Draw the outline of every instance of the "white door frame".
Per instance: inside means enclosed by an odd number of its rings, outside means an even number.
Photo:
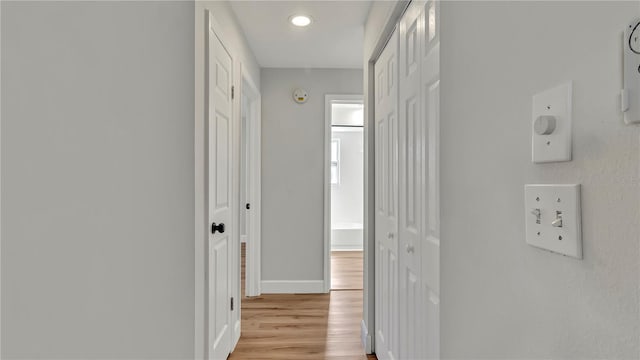
[[[247,166],[249,175],[247,181],[248,192],[245,197],[250,206],[250,210],[246,209],[243,203],[239,207],[239,212],[247,212],[248,231],[247,235],[248,241],[246,247],[246,267],[245,274],[246,278],[245,291],[245,296],[259,296],[261,292],[261,170],[261,94],[255,82],[245,67],[241,66],[242,83],[241,88],[241,96],[247,96],[249,110],[247,114],[248,130],[248,138],[244,138],[246,133],[243,128],[240,133],[242,138],[241,143],[248,151],[248,159]],[[241,176],[246,176],[247,170],[242,170]]]
[[[331,190],[330,179],[331,139],[331,128],[332,122],[331,105],[335,103],[350,104],[364,104],[364,95],[351,95],[327,94],[325,97],[325,123],[324,146],[324,229],[323,233],[324,241],[324,291],[329,292],[331,288]]]
[[[1,349],[2,345],[2,341],[1,330],[0,331],[0,354],[2,354]],[[0,162],[0,189],[2,188],[1,183],[2,176],[1,175],[1,161]],[[1,233],[1,218],[2,218],[0,213],[0,235]],[[1,234],[0,237],[0,250],[2,247]],[[2,298],[1,294],[2,292],[0,286],[0,299]],[[0,314],[0,324],[2,323],[1,319],[2,317],[0,312]],[[0,120],[0,129],[2,128],[1,123],[1,117]],[[0,205],[1,203],[1,191],[0,193]],[[1,10],[0,11],[0,20],[1,18]],[[1,19],[0,21],[0,29],[1,27]],[[1,67],[1,59],[0,61],[0,69]],[[1,100],[0,102],[0,110],[1,108]],[[1,250],[0,252],[0,260],[1,258]],[[0,309],[1,307],[1,299],[0,301]],[[0,132],[0,139],[1,137],[1,130]],[[0,99],[2,98],[0,93]],[[1,261],[0,263],[0,269],[1,267]],[[2,58],[0,54],[0,59]],[[1,159],[1,155],[0,154],[0,159]],[[0,49],[0,53],[1,55],[1,51]],[[0,74],[0,78],[1,80],[1,76]],[[1,279],[1,275],[0,273],[0,277]],[[0,148],[1,150],[1,145]],[[0,8],[1,9],[1,5]]]

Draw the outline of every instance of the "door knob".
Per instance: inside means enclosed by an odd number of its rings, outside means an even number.
[[[223,233],[225,232],[225,225],[224,223],[216,224],[215,221],[212,225],[211,230],[212,234],[215,234],[216,232]]]

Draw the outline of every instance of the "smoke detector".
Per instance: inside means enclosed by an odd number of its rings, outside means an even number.
[[[294,90],[293,94],[293,98],[296,103],[301,104],[305,104],[308,99],[308,93],[306,90],[297,88],[299,89]]]

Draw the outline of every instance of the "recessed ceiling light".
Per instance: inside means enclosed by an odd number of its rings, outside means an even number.
[[[290,17],[290,22],[294,25],[300,27],[304,27],[310,25],[312,21],[310,17],[309,16],[301,15],[294,15]]]

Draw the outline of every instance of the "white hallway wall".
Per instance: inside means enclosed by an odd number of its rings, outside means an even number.
[[[323,279],[323,207],[324,149],[324,94],[362,94],[362,70],[307,69],[276,69],[268,68],[262,70],[262,191],[262,281],[319,281]],[[310,96],[307,103],[300,105],[293,101],[292,92],[297,87],[305,88]]]
[[[639,358],[639,257],[640,207],[638,175],[639,165],[639,127],[623,125],[618,96],[621,86],[621,35],[626,23],[639,14],[638,2],[442,2],[441,32],[442,80],[441,107],[442,183],[442,291],[441,298],[442,354],[448,358]],[[580,261],[552,254],[526,245],[524,238],[524,207],[523,186],[527,183],[582,183],[584,260]],[[530,163],[531,95],[568,80],[574,80],[574,158],[572,162],[542,165]]]
[[[46,3],[2,1],[2,75],[2,358],[121,359],[193,358],[194,321],[194,157],[193,153],[194,115],[194,3],[182,2],[90,2]]]

